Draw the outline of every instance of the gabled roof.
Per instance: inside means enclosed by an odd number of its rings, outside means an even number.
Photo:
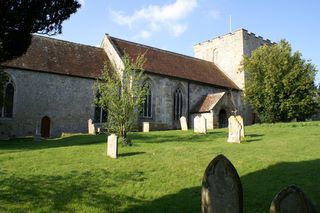
[[[197,82],[224,87],[226,88],[239,89],[234,82],[227,77],[214,63],[192,57],[187,56],[163,50],[139,44],[116,38],[110,37],[112,42],[117,49],[122,58],[125,52],[132,58],[134,59],[141,54],[145,54],[146,63],[144,68],[146,72],[180,78]]]
[[[208,112],[213,109],[216,105],[222,98],[225,94],[225,92],[221,92],[219,93],[209,94],[205,96],[202,97],[199,101],[193,108],[191,111],[191,112],[196,113],[201,113]]]
[[[25,54],[18,58],[1,64],[6,67],[16,68],[29,70],[33,70],[41,72],[46,72],[90,78],[96,78],[100,75],[106,61],[108,61],[108,58],[105,52],[102,48],[95,47],[59,40],[41,36],[34,35],[30,46]]]

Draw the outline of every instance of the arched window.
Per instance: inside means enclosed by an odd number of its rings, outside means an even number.
[[[146,118],[151,118],[152,116],[152,88],[150,83],[148,82],[144,84],[144,86],[147,92],[146,93],[144,100],[142,112],[142,116]]]
[[[180,88],[179,88],[175,90],[174,97],[174,120],[179,120],[182,115],[183,105],[183,97],[182,92]]]
[[[107,111],[105,111],[102,107],[97,105],[97,103],[95,104],[94,117],[94,122],[97,123],[103,123],[107,121]],[[102,95],[98,92],[96,96],[96,99],[99,100],[101,96]]]
[[[0,117],[11,118],[13,117],[13,111],[14,93],[14,87],[12,82],[11,82],[7,84],[4,91],[4,100],[2,108],[1,106],[1,111],[0,115],[1,115]]]

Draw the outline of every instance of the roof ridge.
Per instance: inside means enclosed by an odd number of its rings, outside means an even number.
[[[174,55],[181,56],[187,58],[189,58],[195,60],[202,61],[214,64],[215,65],[213,62],[208,61],[191,56],[180,53],[175,52],[168,50],[161,49],[156,47],[151,46],[139,43],[130,41],[123,39],[111,36],[109,37],[112,39],[116,39],[124,42],[133,44],[134,45],[143,47],[152,49],[157,50],[162,52],[167,53]]]
[[[99,49],[103,49],[103,48],[91,45],[79,43],[66,40],[58,39],[60,38],[55,38],[47,36],[36,34],[31,35],[34,37],[36,37],[42,39],[52,40],[55,41],[59,42],[66,43],[79,46],[83,46],[93,48]]]

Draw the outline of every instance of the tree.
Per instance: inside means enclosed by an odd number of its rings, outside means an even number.
[[[132,131],[136,127],[138,115],[141,110],[145,95],[146,95],[146,89],[141,85],[143,78],[143,67],[145,60],[143,55],[137,57],[135,60],[130,58],[126,53],[122,59],[124,66],[122,70],[117,69],[116,64],[107,64],[104,69],[101,76],[98,80],[94,92],[98,91],[100,95],[96,100],[97,105],[101,107],[108,112],[107,122],[105,126],[109,134],[110,133],[114,133],[119,136],[124,145],[130,145],[131,143],[127,137],[127,132]]]
[[[80,5],[76,0],[2,0],[0,3],[0,106],[2,105],[3,89],[3,85],[7,77],[2,68],[1,67],[1,63],[18,57],[26,52],[31,42],[32,37],[32,33],[45,34],[51,35],[60,34],[62,31],[62,22],[70,17],[70,15],[76,12]]]
[[[309,62],[301,58],[301,54],[297,51],[292,54],[292,50],[290,45],[286,40],[281,40],[280,43],[270,46],[264,45],[254,51],[251,57],[244,57],[242,64],[242,68],[245,73],[246,79],[244,98],[255,110],[259,115],[262,122],[268,122],[289,121],[295,119],[302,120],[310,116],[316,112],[319,106],[315,97],[316,91],[316,87],[314,83],[315,75],[317,71],[314,65]]]

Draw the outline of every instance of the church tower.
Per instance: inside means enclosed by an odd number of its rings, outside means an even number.
[[[257,36],[253,33],[249,33],[246,29],[240,29],[231,33],[206,41],[200,43],[194,46],[194,57],[213,62],[232,80],[234,81],[239,88],[243,90],[245,85],[245,73],[239,70],[243,55],[250,56],[252,51],[265,44],[269,45],[273,44],[268,40],[263,39],[261,36]]]
[[[261,36],[257,36],[253,33],[249,33],[246,29],[240,29],[230,33],[226,34],[207,41],[202,42],[194,46],[194,57],[213,62],[242,90],[246,89],[245,88],[245,73],[240,70],[241,62],[244,56],[250,56],[252,52],[259,47],[263,45],[272,45],[271,41],[267,39],[263,39]],[[246,105],[242,101],[240,112],[244,118],[245,124],[251,124],[256,122],[256,116],[250,106]]]

